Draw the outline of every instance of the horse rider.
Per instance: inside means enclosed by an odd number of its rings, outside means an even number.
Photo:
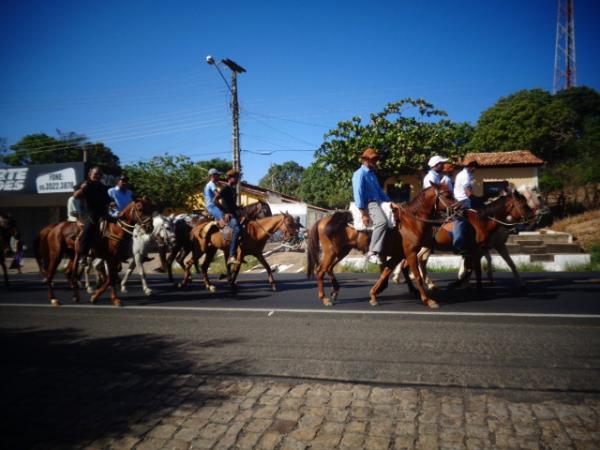
[[[114,223],[115,219],[108,215],[109,206],[111,202],[111,198],[108,194],[108,187],[101,182],[102,172],[98,166],[91,168],[88,174],[88,178],[82,183],[80,187],[73,195],[75,199],[85,199],[87,210],[87,217],[83,229],[79,238],[79,250],[78,255],[80,259],[84,259],[97,243],[100,237],[100,222],[103,218]]]
[[[205,209],[218,221],[222,221],[223,217],[221,210],[218,206],[217,201],[220,195],[220,193],[218,189],[218,185],[220,178],[221,173],[215,168],[211,168],[208,172],[209,180],[205,186],[203,193],[204,193]]]
[[[229,251],[230,256],[226,264],[237,264],[239,263],[236,256],[239,238],[241,233],[241,221],[237,213],[238,207],[236,203],[236,187],[239,181],[241,175],[239,171],[232,169],[226,172],[227,183],[221,190],[219,198],[219,206],[224,214],[223,218],[225,222],[229,224],[233,231]]]
[[[442,180],[442,172],[444,164],[449,160],[438,155],[434,155],[429,159],[428,164],[430,169],[423,179],[423,189],[429,188],[433,184],[440,184]]]
[[[112,199],[111,206],[111,215],[116,216],[128,206],[133,200],[133,196],[132,192],[129,188],[129,181],[127,175],[121,175],[118,179],[116,186],[112,188],[108,189],[108,196]]]
[[[365,258],[370,262],[381,265],[382,261],[379,255],[383,246],[387,225],[387,220],[380,204],[391,200],[381,187],[375,173],[380,156],[376,150],[372,148],[367,148],[361,155],[362,164],[360,168],[355,171],[352,178],[353,193],[355,204],[361,213],[363,225],[367,226],[372,222],[373,226],[373,230],[368,251]]]
[[[462,206],[464,214],[458,214],[457,218],[454,222],[453,229],[453,245],[456,251],[465,255],[465,236],[468,225],[468,221],[466,215],[466,210],[472,207],[471,197],[473,196],[473,174],[478,165],[477,161],[471,160],[466,165],[456,176],[453,193],[455,198]]]
[[[82,212],[81,199],[74,196],[75,192],[80,189],[81,183],[73,185],[73,195],[70,196],[67,202],[67,222],[73,222],[77,223],[81,221],[83,216]]]

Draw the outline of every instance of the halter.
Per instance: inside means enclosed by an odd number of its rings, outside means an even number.
[[[451,209],[459,202],[452,204],[448,204],[441,195],[441,191],[436,188],[435,200],[433,214],[435,216],[437,212],[438,208],[438,202],[442,203],[446,210],[446,220],[432,219],[426,219],[418,217],[413,214],[409,211],[405,209],[402,205],[399,205],[400,209],[405,213],[414,219],[421,222],[432,224],[442,225],[449,222],[453,220],[454,216],[456,215],[456,211],[450,213]]]
[[[526,215],[523,212],[518,200],[515,196],[513,192],[506,196],[512,198],[513,203],[513,207],[517,210],[522,219],[520,222],[506,222],[496,218],[492,216],[486,216],[487,219],[495,222],[507,227],[514,227],[518,225],[528,224],[532,222],[534,219],[525,220]],[[469,209],[470,211],[477,212],[477,210]]]
[[[286,214],[282,214],[282,218],[281,222],[273,232],[270,232],[263,227],[258,220],[254,220],[253,222],[261,228],[265,233],[268,237],[272,237],[277,231],[282,231],[284,232],[284,238],[288,233],[288,229],[289,227],[285,224]],[[282,230],[282,226],[285,228]]]
[[[143,218],[140,212],[137,207],[133,207],[131,213],[134,220],[134,224],[130,224],[124,221],[119,217],[117,217],[117,225],[127,233],[133,236],[133,229],[135,228],[136,224],[140,224],[143,228],[146,228],[146,225],[151,221],[150,217]]]

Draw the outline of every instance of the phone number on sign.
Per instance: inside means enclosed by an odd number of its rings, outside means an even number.
[[[48,182],[44,184],[40,184],[38,187],[39,191],[45,191],[64,190],[68,190],[73,188],[74,183],[70,181],[64,181],[60,182]]]

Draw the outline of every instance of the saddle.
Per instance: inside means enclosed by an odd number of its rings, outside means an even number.
[[[360,210],[356,206],[354,202],[351,202],[350,205],[349,210],[352,214],[353,221],[350,225],[357,231],[369,232],[373,229],[372,225],[365,227],[362,221],[362,215]],[[386,216],[388,228],[395,228],[396,222],[393,211],[391,206],[391,202],[382,202],[381,206],[385,216]]]
[[[232,240],[233,230],[229,225],[213,219],[205,226],[200,230],[199,235],[203,240],[208,236],[211,231],[217,232],[221,232],[223,236],[223,239],[228,246]]]

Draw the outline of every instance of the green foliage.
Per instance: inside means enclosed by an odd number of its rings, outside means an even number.
[[[382,181],[390,176],[411,173],[424,169],[427,161],[432,154],[438,153],[450,157],[461,158],[464,153],[463,149],[471,134],[472,128],[466,123],[456,123],[444,118],[448,114],[422,99],[408,99],[389,104],[380,112],[371,114],[369,123],[363,125],[362,118],[356,117],[339,123],[337,128],[326,133],[324,137],[325,141],[317,152],[317,162],[331,171],[344,183],[349,183],[352,173],[360,166],[359,156],[365,148],[372,147],[378,150],[383,157],[380,163],[378,175]]]
[[[148,196],[157,207],[161,209],[168,208],[189,208],[193,195],[201,191],[207,180],[207,170],[213,166],[222,171],[226,170],[231,167],[227,161],[219,159],[200,162],[193,162],[186,156],[177,156],[165,155],[155,157],[147,161],[142,161],[127,166],[123,169],[129,176],[132,189],[135,194]]]
[[[314,163],[304,170],[301,182],[297,192],[298,197],[303,201],[310,204],[330,209],[339,209],[347,207],[352,198],[352,192],[350,179],[338,176],[332,171],[328,170],[317,163]]]
[[[121,170],[118,157],[111,150],[102,143],[90,143],[86,137],[72,132],[64,133],[58,131],[58,139],[42,133],[27,135],[18,142],[10,147],[10,151],[5,149],[0,153],[2,162],[12,166],[21,166],[33,164],[45,164],[83,161],[84,150],[87,151],[87,159],[90,166],[98,165],[108,174],[119,174]]]
[[[304,168],[294,161],[288,161],[281,164],[272,164],[266,175],[259,180],[259,186],[289,195],[295,196],[300,185],[302,178]]]
[[[471,151],[506,151],[524,149],[532,150],[534,154],[547,161],[555,161],[565,156],[567,146],[576,136],[577,115],[560,99],[541,89],[519,91],[507,97],[502,98],[493,106],[481,114],[474,133],[467,147]]]
[[[540,174],[539,179],[539,186],[542,192],[550,192],[562,189],[563,187],[563,183],[561,179],[553,174],[547,171]]]

